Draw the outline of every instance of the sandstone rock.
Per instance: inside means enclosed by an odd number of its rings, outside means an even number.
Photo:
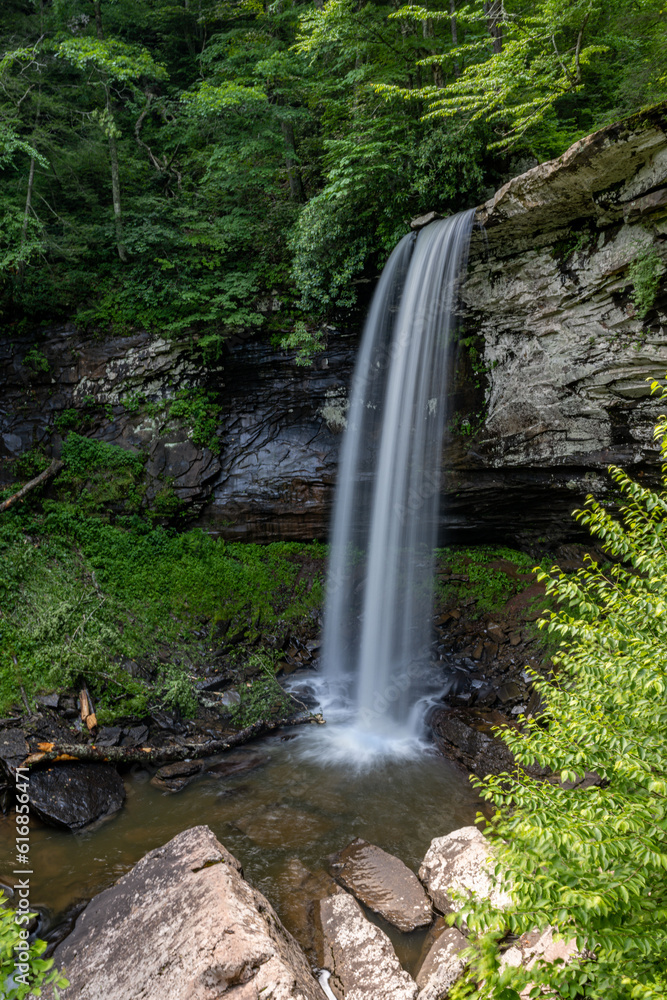
[[[419,877],[425,885],[436,908],[444,914],[455,912],[458,908],[451,898],[450,891],[466,891],[491,900],[493,905],[502,907],[507,904],[507,897],[492,884],[489,860],[492,856],[491,845],[476,827],[469,826],[456,830],[445,836],[433,840],[425,856],[419,871]]]
[[[458,955],[469,945],[466,939],[457,929],[446,927],[435,939],[419,967],[416,978],[420,991],[418,1000],[442,1000],[462,974],[465,964]]]
[[[220,760],[205,763],[206,774],[221,778],[228,777],[255,769],[267,763],[270,758],[265,754],[254,751],[245,751],[241,750],[225,754]]]
[[[61,994],[64,1000],[181,1000],[255,1000],[259,997],[275,1000],[323,1000],[323,995],[294,939],[284,930],[267,900],[244,881],[237,862],[204,825],[184,831],[162,847],[149,853],[112,887],[93,899],[78,919],[73,932],[55,951],[56,964],[65,969],[71,985]]]
[[[412,931],[419,927],[427,926],[432,922],[433,914],[430,902],[421,884],[414,874],[402,861],[374,845],[358,838],[336,856],[332,864],[332,869],[337,879],[363,903],[402,931]]]
[[[105,815],[112,813],[121,808],[125,798],[125,791],[122,779],[115,768],[111,764],[83,763],[62,763],[45,769],[32,771],[29,784],[30,810],[46,824],[71,829],[78,829]]]
[[[554,941],[553,928],[549,927],[544,931],[535,930],[523,936],[502,954],[500,961],[501,970],[507,966],[519,968],[522,964],[529,970],[539,961],[550,963],[557,962],[568,963],[577,952],[575,938],[568,941],[560,939]],[[533,984],[529,984],[520,992],[521,1000],[528,1000]]]
[[[410,224],[411,230],[419,230],[437,219],[443,218],[437,211],[432,211],[411,220]]]
[[[319,914],[323,937],[321,965],[331,973],[328,986],[339,1000],[387,1000],[416,1000],[418,992],[417,984],[401,967],[390,940],[382,930],[366,919],[360,905],[348,894],[338,894],[320,901]]]

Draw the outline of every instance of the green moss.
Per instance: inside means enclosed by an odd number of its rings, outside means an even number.
[[[476,546],[472,547],[451,547],[438,550],[438,565],[441,573],[446,570],[451,575],[465,579],[450,579],[441,575],[438,579],[436,594],[438,600],[449,607],[472,598],[475,606],[468,609],[468,615],[474,618],[490,612],[498,611],[513,597],[525,590],[532,581],[530,577],[536,561],[524,553],[504,546]],[[510,564],[506,569],[489,564],[505,561]]]
[[[65,467],[55,481],[55,491],[58,499],[89,515],[108,519],[113,516],[138,512],[142,506],[146,486],[143,480],[145,459],[143,455],[134,453],[114,445],[70,432],[63,444],[61,456]]]
[[[659,289],[663,268],[661,259],[654,246],[650,245],[640,248],[633,262],[630,266],[628,274],[633,287],[632,298],[639,318],[644,319],[653,307]]]
[[[245,636],[238,652],[240,662],[265,631],[306,622],[321,602],[324,546],[283,543],[261,546],[215,540],[198,530],[181,533],[154,526],[136,515],[120,517],[114,525],[71,504],[46,499],[39,510],[8,511],[0,517],[0,713],[21,700],[21,687],[30,699],[41,691],[87,684],[98,706],[100,722],[143,713],[160,703],[190,715],[194,707],[191,676],[209,663],[224,623],[225,634]],[[146,679],[132,677],[123,666],[128,660],[139,661]],[[171,663],[164,665],[157,652],[169,648]],[[317,568],[305,579],[301,568],[306,563]]]

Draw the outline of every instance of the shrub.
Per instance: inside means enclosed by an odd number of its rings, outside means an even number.
[[[505,913],[480,902],[467,903],[460,913],[477,938],[467,983],[457,986],[457,995],[514,1000],[531,983],[533,996],[646,1000],[667,996],[667,632],[667,494],[642,488],[618,468],[609,469],[623,502],[617,515],[590,497],[578,518],[598,538],[614,562],[602,568],[592,558],[575,575],[567,576],[556,568],[538,574],[557,603],[546,626],[560,646],[553,658],[558,670],[552,681],[534,679],[546,707],[540,718],[527,720],[521,733],[506,728],[502,733],[518,764],[514,772],[476,782],[483,797],[497,808],[487,826],[496,846],[499,878],[511,895],[512,904]],[[499,969],[498,943],[508,931],[514,935],[551,925],[565,940],[577,939],[578,956],[569,964]],[[554,775],[549,781],[530,778],[521,767],[536,762]],[[655,432],[667,457],[667,421],[664,417]],[[586,774],[594,775],[596,784],[581,790],[571,786]]]
[[[4,906],[4,898],[0,892],[0,991],[5,1000],[21,1000],[29,996],[41,996],[41,986],[52,984],[54,987],[54,996],[58,996],[58,987],[65,988],[69,982],[53,968],[53,959],[45,959],[41,957],[46,949],[47,943],[38,939],[27,946],[28,955],[26,963],[18,949],[24,945],[25,939],[22,933],[22,928],[16,921],[14,911]],[[8,978],[17,971],[16,961],[18,956],[28,968],[26,972],[18,971],[28,982],[15,981],[15,985],[9,985]]]

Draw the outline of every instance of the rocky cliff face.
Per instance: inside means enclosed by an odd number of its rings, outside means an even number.
[[[48,330],[35,358],[32,335],[0,344],[0,484],[14,480],[16,460],[35,447],[58,455],[67,428],[146,454],[147,503],[169,491],[201,526],[226,537],[257,541],[323,538],[327,535],[341,434],[346,422],[346,387],[351,379],[356,347],[356,338],[335,336],[329,349],[309,367],[296,366],[294,355],[259,341],[232,344],[217,364],[203,366],[197,355],[146,334],[92,342],[69,327]],[[173,419],[166,404],[180,389],[204,387],[218,407],[217,452],[200,443],[187,418]]]
[[[476,509],[478,523],[493,524],[506,517],[511,533],[522,533],[510,508],[515,499],[517,512],[528,511],[533,531],[559,534],[569,530],[563,516],[589,492],[600,494],[606,490],[605,468],[611,463],[621,465],[636,475],[657,478],[657,453],[653,443],[653,424],[662,407],[650,394],[648,379],[664,379],[667,368],[667,291],[664,278],[642,316],[636,301],[642,294],[642,273],[665,268],[667,258],[667,123],[664,107],[582,139],[556,161],[538,166],[511,181],[477,212],[480,227],[473,239],[469,276],[463,291],[466,333],[478,337],[478,366],[487,384],[476,400],[479,429],[473,441],[453,448],[447,491],[458,492]]]
[[[468,277],[462,290],[463,314],[452,423],[446,449],[442,523],[444,538],[501,537],[513,540],[563,539],[576,533],[569,515],[589,491],[601,495],[608,487],[604,471],[611,462],[655,482],[660,467],[651,432],[661,405],[650,397],[647,379],[664,377],[667,370],[667,296],[664,279],[652,297],[642,276],[667,263],[667,123],[664,106],[603,130],[578,142],[560,158],[515,177],[478,211]],[[232,345],[217,366],[203,368],[194,354],[146,334],[92,343],[68,327],[48,332],[37,359],[29,352],[33,337],[0,346],[0,481],[10,479],[16,457],[37,444],[57,454],[70,409],[86,415],[86,433],[147,453],[148,500],[168,488],[203,527],[229,537],[260,541],[282,538],[307,540],[326,537],[356,346],[356,338],[331,335],[328,348],[309,369],[297,366],[293,355],[256,340]],[[186,386],[205,386],[219,403],[218,454],[199,443],[187,421],[171,419],[163,403]]]

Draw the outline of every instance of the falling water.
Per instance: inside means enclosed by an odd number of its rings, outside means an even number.
[[[434,569],[433,554],[437,539],[441,455],[447,408],[447,378],[458,278],[465,271],[473,210],[433,224],[401,240],[387,263],[372,301],[354,377],[336,498],[324,633],[324,674],[334,698],[346,703],[355,738],[367,745],[414,740],[421,724],[415,709],[420,693],[418,678],[429,661]]]

